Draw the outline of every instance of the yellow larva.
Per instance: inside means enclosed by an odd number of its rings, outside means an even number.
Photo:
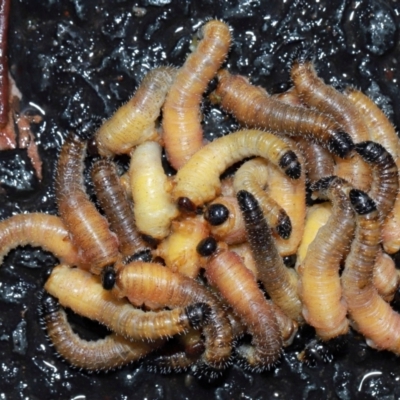
[[[161,161],[161,156],[162,148],[157,142],[145,142],[137,147],[132,153],[129,170],[130,182],[134,204],[134,213],[137,229],[141,232],[156,239],[163,239],[169,234],[171,222],[178,214],[178,210],[170,195],[171,186],[170,182],[164,172]]]
[[[133,147],[148,140],[156,140],[158,136],[155,125],[155,121],[159,117],[162,104],[164,103],[165,97],[175,77],[176,70],[170,67],[160,67],[151,71],[145,76],[136,93],[125,105],[121,106],[111,118],[104,123],[96,133],[96,141],[99,153],[103,156],[110,157],[116,154],[129,154]]]

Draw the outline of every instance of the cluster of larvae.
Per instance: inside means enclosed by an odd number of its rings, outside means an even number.
[[[26,245],[40,246],[57,256],[61,264],[53,269],[45,285],[42,312],[47,333],[57,352],[75,367],[93,371],[113,369],[142,358],[149,369],[162,372],[190,370],[196,376],[219,376],[233,361],[257,373],[269,369],[279,361],[283,347],[290,344],[300,324],[311,324],[321,342],[347,335],[350,326],[363,334],[371,346],[400,354],[400,316],[389,306],[400,280],[391,256],[400,249],[399,140],[392,126],[375,104],[360,92],[351,88],[340,93],[317,77],[311,61],[300,54],[291,71],[294,87],[285,93],[272,96],[243,77],[221,69],[231,45],[231,31],[223,21],[211,20],[201,28],[196,46],[181,68],[160,67],[148,72],[133,97],[99,128],[93,137],[97,154],[90,170],[98,208],[86,193],[83,174],[88,139],[71,133],[63,144],[58,162],[56,178],[58,217],[39,213],[16,215],[0,222],[0,260],[11,248]],[[219,82],[210,99],[237,120],[244,128],[206,144],[201,127],[201,105],[204,91],[215,76]],[[113,333],[97,341],[84,341],[70,327],[64,308],[105,325]],[[122,174],[113,157],[123,154],[130,156],[129,170]],[[162,150],[177,173],[169,177],[163,169]],[[233,174],[221,180],[221,174],[232,165],[239,165]],[[306,184],[314,201],[306,203]],[[295,269],[284,262],[296,256]]]

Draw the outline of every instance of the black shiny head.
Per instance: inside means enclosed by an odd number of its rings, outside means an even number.
[[[204,239],[199,242],[196,248],[197,252],[203,257],[207,257],[212,255],[217,249],[218,245],[216,240],[212,237],[211,236]]]
[[[229,211],[227,207],[225,205],[217,203],[214,203],[209,206],[206,210],[204,217],[212,226],[217,226],[222,224],[228,219],[229,215]]]
[[[328,143],[328,150],[341,158],[346,158],[349,154],[354,148],[354,143],[349,134],[345,132],[338,131],[331,137]]]
[[[286,267],[290,268],[294,268],[296,264],[297,259],[297,255],[295,254],[292,255],[283,257],[283,261]]]
[[[357,152],[366,162],[371,163],[376,163],[385,152],[385,151],[384,147],[377,143],[372,141],[365,141],[356,144],[355,149]]]
[[[363,215],[367,214],[376,210],[376,205],[374,201],[364,192],[360,190],[356,189],[351,189],[349,195],[350,201],[353,207],[357,214],[362,215]]]
[[[196,303],[186,307],[185,310],[187,316],[191,326],[196,329],[206,324],[208,320],[211,313],[211,307],[206,303]]]
[[[177,204],[179,209],[181,212],[192,213],[196,213],[197,209],[196,205],[187,197],[179,197],[178,200]]]
[[[260,208],[259,204],[257,200],[254,196],[254,195],[249,192],[244,190],[240,190],[237,194],[237,198],[241,211],[244,212],[252,211],[257,210],[257,212]]]
[[[283,155],[279,161],[279,165],[284,171],[287,176],[292,179],[296,179],[300,178],[301,174],[301,165],[296,154],[292,151],[288,151]]]
[[[288,239],[290,237],[292,230],[292,226],[291,221],[289,217],[285,212],[281,212],[278,219],[278,224],[276,228],[277,233],[284,239]]]
[[[152,254],[150,249],[146,249],[138,252],[130,256],[125,258],[124,261],[125,264],[129,264],[129,263],[137,261],[144,262],[151,262],[152,260]]]
[[[41,300],[42,311],[43,315],[46,315],[51,314],[56,312],[60,309],[60,305],[57,299],[51,295],[46,292],[45,292]]]
[[[103,288],[106,290],[110,290],[114,287],[116,280],[116,273],[113,267],[114,266],[108,266],[103,269],[101,277],[102,283]]]

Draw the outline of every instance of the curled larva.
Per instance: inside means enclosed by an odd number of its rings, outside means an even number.
[[[65,226],[59,217],[40,213],[32,213],[28,214],[21,214],[10,217],[0,222],[0,266],[5,255],[15,247],[28,245],[40,247],[52,253],[62,262],[72,265],[79,265],[79,258],[77,250],[70,241],[68,232]]]
[[[278,252],[270,229],[263,215],[261,207],[253,195],[245,190],[240,190],[237,195],[238,201],[245,221],[247,236],[257,268],[257,277],[263,284],[266,291],[276,305],[281,308],[284,313],[292,319],[299,322],[303,320],[301,313],[301,303],[297,291],[297,286],[298,280],[297,273],[292,269],[287,268]]]
[[[115,164],[109,160],[103,159],[95,162],[92,168],[91,173],[92,181],[95,189],[96,195],[101,207],[105,214],[112,230],[117,235],[119,242],[119,250],[124,257],[129,257],[136,253],[146,249],[146,245],[137,231],[133,215],[133,210],[124,190],[120,183],[120,181]]]
[[[262,208],[269,225],[274,232],[282,238],[287,239],[290,237],[292,230],[292,226],[291,221],[285,210],[268,194],[268,169],[267,160],[260,158],[255,158],[244,163],[236,172],[234,176],[234,187],[236,192],[243,189],[251,193],[256,197]]]
[[[318,192],[320,198],[326,198],[330,200],[333,206],[331,215],[325,225],[319,228],[314,240],[308,247],[307,253],[298,270],[299,274],[299,292],[303,307],[302,311],[306,322],[314,327],[318,336],[323,340],[329,340],[339,335],[346,334],[348,330],[347,309],[346,305],[342,298],[342,292],[339,273],[341,262],[347,252],[354,234],[355,224],[354,213],[347,194],[352,187],[349,183],[337,177],[327,177],[313,184],[313,190]]]
[[[134,215],[137,227],[139,231],[156,239],[162,239],[169,234],[171,221],[178,215],[178,210],[176,205],[172,200],[170,194],[170,182],[165,174],[162,166],[161,157],[162,148],[157,142],[145,142],[137,147],[132,153],[129,170],[130,182],[134,204]]]
[[[103,124],[96,133],[96,141],[99,153],[103,156],[109,157],[115,154],[128,154],[135,146],[148,140],[156,140],[158,136],[155,127],[155,121],[159,117],[162,105],[174,79],[176,74],[176,69],[169,67],[160,67],[152,70],[145,76],[134,96],[124,105],[119,108],[112,117]]]
[[[347,157],[353,147],[353,142],[348,133],[341,130],[334,120],[321,112],[304,107],[291,105],[270,97],[263,88],[251,85],[245,77],[238,75],[231,75],[228,71],[224,70],[218,73],[218,86],[213,95],[213,100],[221,104],[222,108],[228,112],[233,114],[240,123],[251,128],[263,128],[281,134],[292,136],[305,136],[319,143],[335,154],[341,157]]]
[[[190,216],[179,220],[172,221],[171,233],[167,238],[160,243],[155,251],[153,251],[153,255],[161,257],[164,261],[167,267],[174,271],[193,278],[197,277],[201,267],[204,267],[205,261],[196,250],[196,248],[199,242],[209,236],[209,228],[203,218]]]
[[[60,265],[53,270],[45,285],[46,292],[57,298],[62,306],[70,308],[79,315],[95,320],[106,326],[117,334],[129,339],[142,340],[140,339],[155,340],[168,337],[185,332],[194,324],[199,325],[203,315],[203,305],[193,305],[183,308],[177,308],[155,312],[145,312],[132,306],[128,301],[115,298],[110,291],[103,289],[100,278],[77,268],[72,269],[64,265]]]
[[[365,161],[371,165],[373,179],[371,188],[368,194],[374,201],[380,213],[382,220],[386,218],[392,209],[396,199],[399,187],[399,179],[397,166],[391,154],[380,144],[370,141],[357,143],[355,148],[357,152]]]
[[[309,141],[303,137],[296,137],[292,139],[297,143],[300,152],[307,161],[304,165],[305,167],[306,176],[307,180],[311,183],[315,182],[324,177],[334,175],[334,166],[335,168],[334,160],[331,153],[326,149],[318,144]]]
[[[211,202],[207,207],[204,215],[205,219],[209,222],[211,234],[219,241],[223,241],[229,245],[241,243],[246,240],[246,235],[244,222],[236,197],[226,196],[224,197],[218,197]],[[225,209],[227,214],[225,219]]]
[[[57,173],[55,186],[57,199],[58,210],[61,218],[70,233],[72,241],[79,251],[82,260],[80,266],[85,269],[90,269],[91,273],[99,274],[105,266],[115,263],[118,257],[118,241],[116,235],[110,231],[108,222],[98,211],[95,206],[90,200],[84,188],[83,176],[84,160],[86,153],[86,142],[82,141],[75,134],[70,134],[62,147],[57,166]]]
[[[180,169],[203,144],[203,137],[200,108],[203,92],[222,64],[228,53],[231,41],[229,26],[220,20],[210,20],[201,29],[202,38],[192,54],[189,55],[184,64],[179,70],[166,99],[163,109],[163,116],[162,127],[166,153],[169,161],[176,170]]]
[[[380,216],[375,204],[369,196],[361,191],[353,189],[348,195],[356,213],[356,231],[350,252],[345,263],[345,268],[341,277],[343,294],[348,306],[350,318],[354,321],[353,325],[355,329],[365,336],[369,345],[381,350],[386,349],[400,355],[400,315],[393,310],[390,305],[381,298],[373,284],[373,272],[380,246]]]
[[[90,371],[108,371],[139,360],[161,345],[162,341],[157,341],[149,343],[142,341],[131,341],[113,333],[102,339],[90,341],[85,340],[72,330],[65,312],[60,306],[59,302],[54,297],[44,294],[42,301],[42,314],[43,322],[47,332],[48,337],[58,354],[74,367]]]
[[[208,322],[203,328],[203,333],[205,337],[205,351],[196,363],[194,372],[197,373],[204,366],[216,371],[220,371],[228,365],[231,353],[232,339],[232,331],[223,309],[214,296],[203,286],[194,280],[183,275],[172,271],[158,264],[135,262],[127,265],[118,271],[116,278],[116,285],[112,292],[119,296],[125,296],[133,302],[140,300],[145,301],[150,300],[156,304],[182,307],[197,303],[207,304],[211,310],[208,316]]]
[[[331,86],[326,84],[318,76],[311,61],[297,60],[293,65],[291,71],[291,76],[297,92],[302,102],[330,116],[335,120],[342,130],[349,134],[354,143],[369,140],[369,133],[368,128],[359,112],[352,102],[345,96]],[[334,174],[344,178],[356,187],[365,191],[369,190],[372,181],[369,167],[365,163],[357,154],[353,154],[352,157],[345,160],[336,159],[337,163]]]
[[[373,283],[379,294],[385,301],[389,302],[393,300],[394,296],[399,284],[400,277],[396,268],[395,262],[389,255],[385,253],[380,249],[376,260],[373,272]]]
[[[254,156],[265,157],[280,168],[284,173],[292,179],[300,179],[302,168],[294,148],[281,139],[271,133],[255,130],[241,130],[217,139],[195,153],[185,166],[179,170],[174,180],[176,184],[171,194],[175,200],[184,199],[196,206],[200,205],[207,201],[214,199],[220,193],[220,175],[231,165],[247,157]]]
[[[234,185],[236,190],[246,190],[253,194],[259,203],[269,226],[273,223],[279,235],[274,234],[275,243],[281,256],[286,256],[295,254],[299,245],[303,235],[306,207],[305,178],[304,169],[299,179],[295,180],[290,179],[286,176],[274,165],[262,159],[255,159],[247,162],[236,172],[235,176]],[[249,171],[258,176],[258,183],[263,186],[254,185],[248,173]],[[282,211],[287,215],[281,219]],[[302,158],[300,158],[302,165],[306,164]],[[278,208],[269,208],[275,204]],[[261,188],[266,187],[266,194]],[[272,199],[274,203],[269,200]]]
[[[269,369],[280,359],[283,342],[282,337],[273,308],[266,300],[257,283],[254,276],[244,265],[240,257],[235,253],[228,251],[221,251],[212,257],[206,268],[206,277],[210,284],[217,287],[219,291],[225,300],[240,317],[243,323],[248,327],[247,330],[252,336],[252,341],[251,345],[240,345],[236,348],[236,352],[243,363],[252,370],[259,372]]]

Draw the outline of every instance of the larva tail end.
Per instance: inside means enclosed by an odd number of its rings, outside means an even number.
[[[341,158],[346,158],[349,154],[354,148],[354,143],[349,134],[345,132],[338,131],[331,138],[328,143],[328,150]]]
[[[212,255],[217,250],[218,246],[216,239],[211,236],[209,236],[199,242],[196,248],[196,250],[200,256],[204,257],[208,257]]]
[[[198,303],[187,306],[185,309],[186,314],[192,328],[197,329],[207,323],[208,320],[211,313],[211,307],[206,303]]]
[[[289,239],[290,236],[292,231],[292,226],[290,218],[285,212],[281,212],[278,219],[278,224],[276,227],[276,231],[279,235],[281,237],[284,239]]]
[[[105,290],[110,290],[114,287],[116,280],[116,273],[113,267],[114,266],[108,266],[103,269],[101,276],[102,285]]]
[[[223,224],[228,218],[230,213],[228,208],[225,205],[217,203],[214,203],[209,206],[206,210],[204,214],[204,217],[209,224],[213,226],[217,226]]]
[[[298,159],[296,154],[292,151],[287,151],[281,158],[279,161],[279,165],[284,171],[287,176],[292,179],[299,179],[301,175],[301,165]]]
[[[371,141],[365,141],[356,144],[355,149],[357,152],[366,162],[371,163],[376,163],[379,159],[385,152],[385,150],[383,146],[375,142]]]
[[[356,213],[360,215],[364,215],[374,211],[377,209],[376,206],[375,202],[364,192],[360,190],[356,189],[351,189],[349,193],[349,197],[352,205]]]

